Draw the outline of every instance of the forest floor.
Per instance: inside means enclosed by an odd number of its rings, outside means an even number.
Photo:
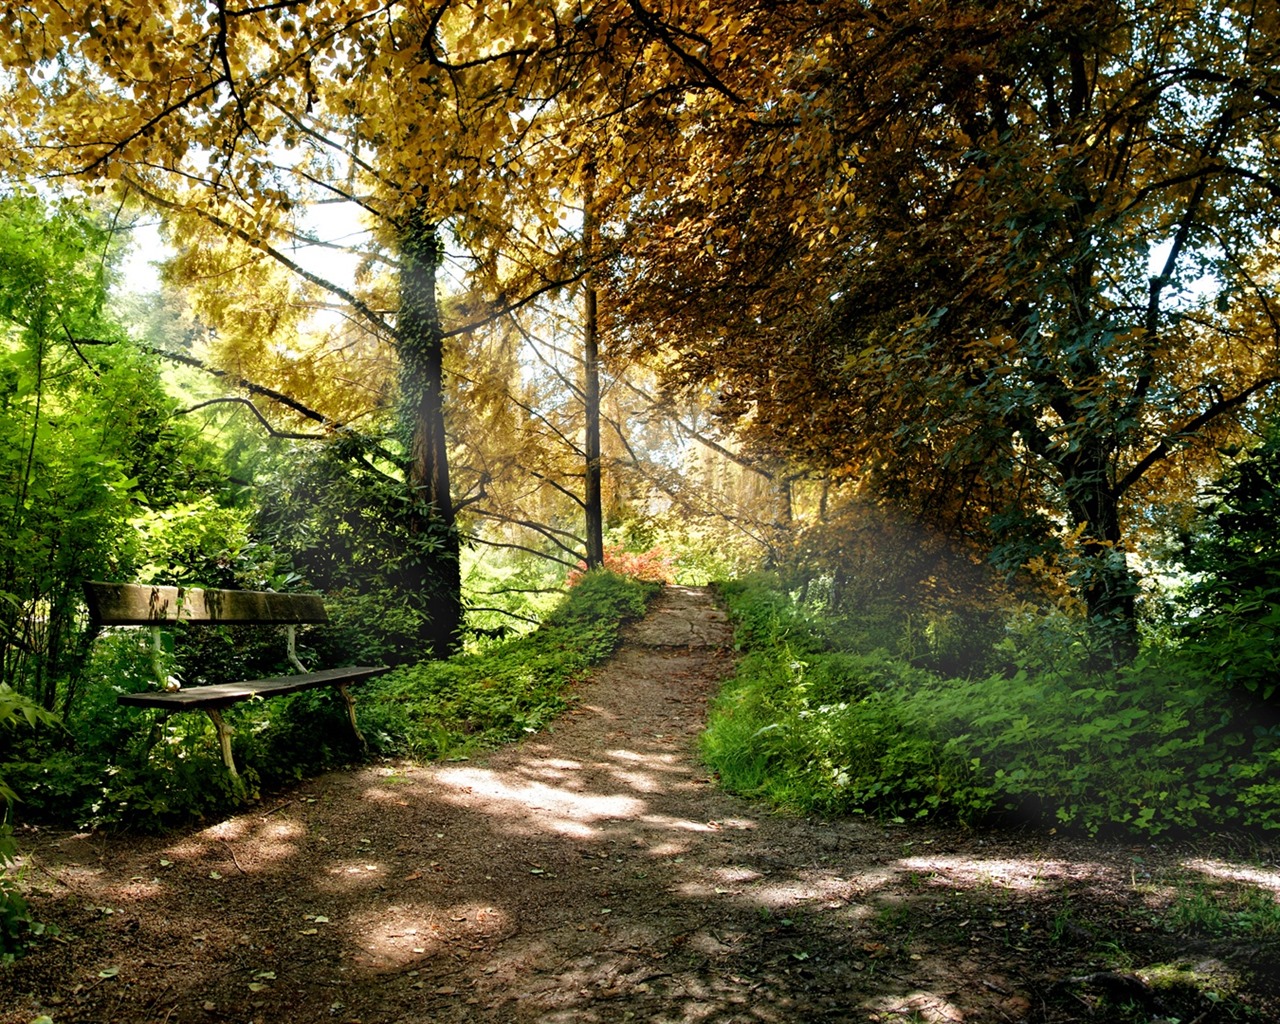
[[[1231,910],[1241,893],[1280,894],[1278,851],[1222,835],[1160,845],[1108,843],[1026,830],[996,832],[790,816],[721,792],[695,755],[708,701],[732,665],[729,625],[706,591],[669,587],[613,659],[580,684],[575,708],[550,730],[482,758],[443,764],[374,763],[316,778],[217,824],[166,838],[22,830],[27,885],[36,915],[61,931],[0,974],[0,1024],[96,1022],[102,1024],[570,1022],[998,1022],[1280,1020],[1280,936],[1244,926],[1270,919]]]

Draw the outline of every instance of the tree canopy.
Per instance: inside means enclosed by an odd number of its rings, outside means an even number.
[[[1279,13],[1242,0],[1195,4],[1149,0],[776,4],[744,0],[576,4],[343,0],[256,5],[104,2],[69,10],[50,0],[5,4],[0,59],[8,70],[3,173],[62,176],[127,190],[168,212],[176,241],[206,253],[201,272],[223,288],[269,259],[295,273],[275,304],[320,289],[367,333],[396,347],[411,484],[422,522],[454,529],[442,396],[448,340],[591,273],[604,351],[657,355],[671,383],[706,393],[763,458],[780,458],[834,480],[863,480],[884,501],[1013,568],[1032,559],[1060,565],[1091,613],[1131,624],[1136,583],[1128,558],[1153,510],[1191,492],[1199,467],[1267,405],[1280,378],[1275,266]],[[290,253],[317,240],[306,212],[325,199],[360,208],[369,227],[354,283],[326,280]],[[435,293],[446,241],[466,253],[469,301],[442,312]],[[246,354],[265,324],[239,312]]]
[[[617,276],[618,315],[637,348],[670,347],[679,379],[717,387],[722,409],[763,442],[830,473],[873,477],[881,494],[961,537],[976,538],[1015,565],[1033,554],[1070,555],[1079,590],[1094,614],[1129,616],[1135,589],[1123,555],[1151,506],[1188,492],[1184,474],[1272,397],[1279,375],[1274,262],[1277,173],[1276,14],[1251,4],[1079,3],[1033,5],[942,3],[846,4],[760,15],[787,67],[765,82],[754,72],[776,69],[768,58],[726,70],[728,88],[751,103],[712,98],[730,109],[710,130],[676,135],[684,172],[676,186],[653,182],[632,273]]]

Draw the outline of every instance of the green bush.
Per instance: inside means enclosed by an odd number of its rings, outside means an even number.
[[[40,926],[34,921],[14,879],[10,873],[17,860],[17,848],[12,835],[10,815],[17,794],[0,777],[0,802],[5,812],[0,818],[0,965],[10,961],[23,950],[28,935],[40,932]],[[0,734],[8,733],[20,727],[31,729],[41,726],[54,727],[57,719],[5,684],[0,684]]]
[[[1280,428],[1276,427],[1206,492],[1197,529],[1184,546],[1183,565],[1194,575],[1184,597],[1190,614],[1184,615],[1182,626],[1185,653],[1226,685],[1272,701],[1280,692],[1280,550],[1275,541],[1276,522],[1280,516]]]
[[[536,731],[567,706],[569,685],[617,647],[621,623],[643,615],[647,602],[660,588],[606,571],[587,572],[538,630],[478,653],[401,668],[366,685],[363,717],[367,738],[376,749],[425,757],[458,756]]]
[[[1053,658],[1055,647],[1076,645],[1074,634],[1042,642],[1012,674],[966,679],[942,678],[879,651],[841,651],[810,617],[794,615],[780,598],[757,583],[725,589],[743,642],[751,648],[717,701],[703,744],[704,757],[730,788],[803,810],[913,818],[941,815],[969,822],[1005,817],[1096,832],[1112,828],[1150,836],[1175,828],[1234,826],[1280,828],[1280,728],[1256,723],[1250,707],[1174,655],[1149,656],[1116,673],[1091,675],[1076,661]],[[1040,622],[1052,632],[1054,619]]]

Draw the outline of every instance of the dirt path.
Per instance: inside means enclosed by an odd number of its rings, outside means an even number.
[[[484,759],[425,767],[384,763],[323,776],[262,807],[194,833],[157,839],[24,832],[38,915],[62,928],[62,936],[0,974],[0,1024],[28,1024],[43,1013],[57,1023],[351,1022],[387,1024],[438,1022],[964,1021],[970,1022],[1105,1020],[1106,981],[1069,981],[1100,970],[1099,945],[1120,942],[1133,967],[1179,957],[1228,977],[1253,964],[1276,968],[1275,944],[1190,942],[1149,924],[1171,898],[1165,876],[1185,861],[1178,851],[1075,843],[1042,835],[977,836],[952,830],[889,828],[858,822],[823,823],[778,815],[717,791],[693,753],[709,697],[731,664],[728,624],[704,591],[670,587],[616,656],[581,687],[577,708],[550,731]],[[1204,861],[1207,874],[1249,870],[1280,892],[1273,852],[1254,850],[1248,867],[1224,859]],[[1265,982],[1234,981],[1261,1008],[1274,996]]]

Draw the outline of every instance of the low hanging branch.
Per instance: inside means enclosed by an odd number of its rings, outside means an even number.
[[[488,547],[522,551],[546,560],[555,562],[565,566],[570,569],[578,568],[578,564],[537,549],[515,543],[494,541],[478,536],[474,536],[470,539],[476,543]]]
[[[247,406],[271,436],[287,439],[312,440],[325,440],[336,434],[345,434],[359,439],[361,445],[370,453],[396,466],[400,466],[403,460],[367,435],[357,433],[353,428],[332,419],[287,395],[224,370],[208,365],[198,358],[152,346],[143,346],[143,350],[159,357],[198,369],[230,385],[281,404],[298,414],[326,428],[326,433],[315,434],[281,431],[273,427],[251,400],[237,396],[228,396],[207,401],[176,413],[180,415],[189,414],[211,405],[222,403],[235,403]],[[364,459],[359,459],[361,465],[385,478],[386,474],[380,472]]]
[[[586,541],[571,532],[532,521],[509,516],[491,509],[476,509],[475,514],[506,524],[520,527],[540,534],[566,554],[578,558]],[[576,549],[564,541],[574,542],[582,547]]]
[[[541,620],[503,609],[494,607],[474,606],[468,606],[468,612],[489,612],[499,614],[536,625],[541,625]]]
[[[277,430],[250,400],[242,397],[228,396],[204,401],[185,409],[177,410],[174,415],[187,415],[208,407],[219,404],[238,404],[247,407],[261,424],[270,436],[278,438],[304,440],[323,440],[328,436],[323,434],[306,434],[297,432]]]
[[[210,366],[198,358],[152,346],[143,346],[143,350],[165,359],[195,368],[224,381],[233,387],[240,388],[250,393],[268,398],[283,405],[304,417],[318,423],[331,430],[345,429],[344,425],[333,420],[321,413],[282,393],[216,367]]]

